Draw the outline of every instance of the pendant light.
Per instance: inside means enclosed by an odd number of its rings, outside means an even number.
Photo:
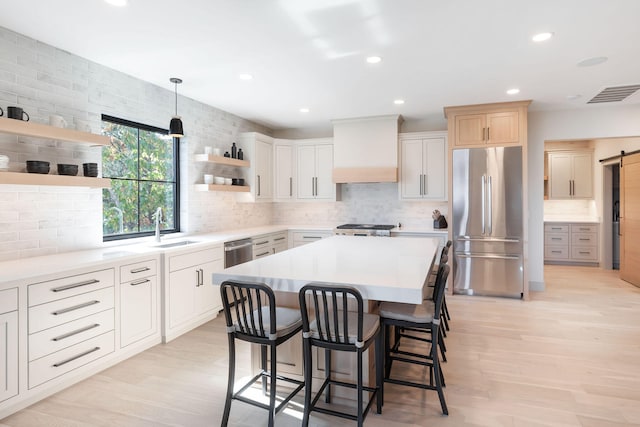
[[[170,127],[169,136],[173,137],[180,138],[184,136],[183,125],[180,117],[177,112],[177,85],[183,82],[178,78],[170,78],[170,82],[175,83],[175,114],[172,118],[170,122]]]

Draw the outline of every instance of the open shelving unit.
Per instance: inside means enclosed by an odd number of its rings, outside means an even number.
[[[246,160],[241,160],[233,158],[226,157],[213,155],[209,154],[195,154],[195,161],[207,162],[212,163],[223,165],[241,167],[250,167],[250,162]]]
[[[107,178],[88,177],[80,176],[71,176],[47,174],[26,173],[14,172],[0,172],[0,184],[56,186],[72,186],[98,188],[111,188],[111,180]]]
[[[14,119],[0,118],[0,132],[4,133],[49,139],[64,141],[95,146],[106,146],[110,145],[110,137],[71,129],[54,127],[48,125]]]
[[[228,185],[205,184],[195,184],[196,191],[216,191],[239,192],[250,192],[250,186]]]

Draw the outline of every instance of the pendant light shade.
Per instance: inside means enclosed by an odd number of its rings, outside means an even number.
[[[169,132],[169,136],[174,137],[180,138],[184,136],[183,125],[180,117],[177,112],[177,85],[183,82],[178,78],[170,78],[170,82],[175,83],[175,114],[172,118],[170,122]]]

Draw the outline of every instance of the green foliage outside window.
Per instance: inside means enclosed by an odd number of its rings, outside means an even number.
[[[162,207],[163,217],[161,231],[178,231],[177,216],[177,160],[175,156],[174,141],[168,136],[166,131],[128,122],[124,123],[103,118],[102,133],[111,137],[111,146],[103,148],[102,159],[103,177],[111,179],[112,187],[103,191],[103,235],[105,240],[151,234],[155,231],[155,212]]]

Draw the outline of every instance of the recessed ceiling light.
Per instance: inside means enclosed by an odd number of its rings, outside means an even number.
[[[609,59],[606,57],[593,57],[591,58],[585,59],[577,63],[577,66],[582,67],[586,67],[598,65],[603,63],[607,61]]]
[[[310,109],[308,108],[300,108],[299,112],[300,111],[302,113],[309,113],[310,111]]]
[[[254,77],[250,74],[246,73],[243,73],[239,75],[239,78],[242,80],[252,80],[253,78]]]
[[[579,94],[570,94],[572,95],[568,95],[565,97],[569,100],[575,100],[581,97],[581,95]]]
[[[394,99],[394,104],[399,105],[401,105],[405,103],[405,101],[401,99],[396,99],[395,101]]]
[[[105,0],[105,2],[111,5],[119,7],[123,7],[127,5],[128,4],[128,0]]]
[[[540,33],[533,36],[532,39],[535,42],[542,42],[550,39],[553,35],[553,33],[551,32],[542,32],[544,33]]]
[[[506,93],[510,95],[514,95],[519,93],[521,91],[517,88],[513,88],[506,91]]]
[[[382,58],[379,56],[371,56],[366,58],[367,63],[374,64],[381,62]]]

